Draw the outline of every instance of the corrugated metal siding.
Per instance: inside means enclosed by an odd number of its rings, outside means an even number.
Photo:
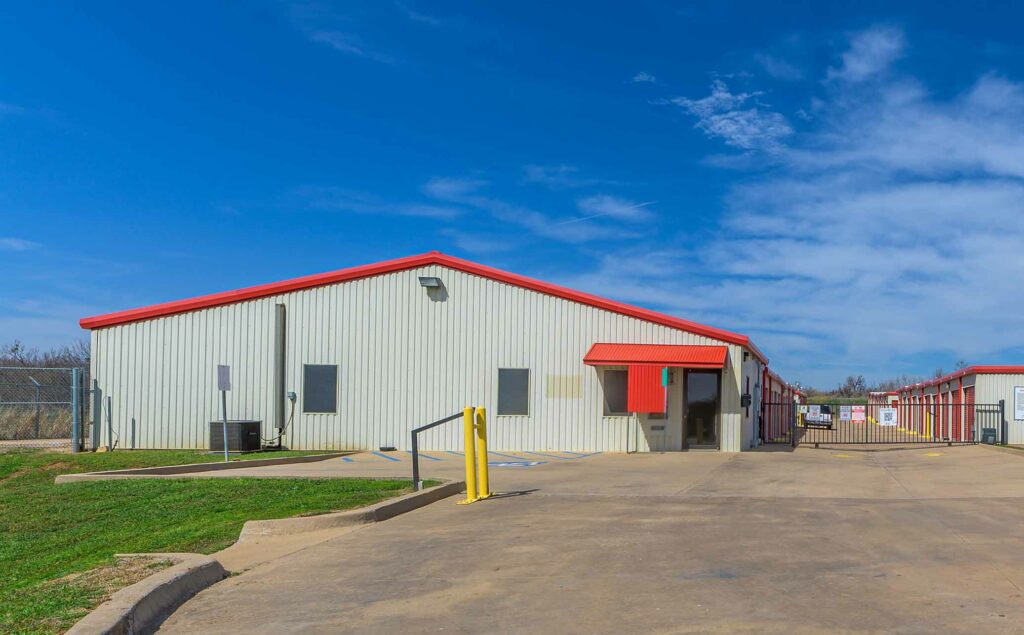
[[[287,305],[287,388],[300,396],[287,441],[290,447],[308,449],[374,449],[385,444],[407,449],[409,429],[477,403],[495,413],[497,368],[531,369],[530,416],[491,416],[490,441],[495,450],[625,451],[634,449],[634,417],[603,417],[598,372],[581,361],[594,342],[712,345],[722,342],[435,265],[426,267],[93,331],[93,375],[114,401],[114,424],[124,447],[131,418],[136,418],[138,447],[207,447],[207,421],[220,416],[214,377],[216,364],[231,364],[234,388],[229,395],[229,417],[264,420],[264,436],[272,436],[274,304]],[[302,414],[302,368],[303,364],[339,364],[339,414]],[[739,388],[742,347],[731,344],[722,383],[722,450],[739,451],[741,442]],[[545,375],[582,375],[580,398],[547,398],[544,385]],[[454,423],[421,436],[424,449],[458,449],[463,437]],[[417,280],[420,275],[441,277],[448,293],[447,301],[432,301]]]
[[[1024,421],[1014,421],[1014,396],[1013,392],[1015,386],[1024,386],[1024,374],[977,374],[975,382],[975,403],[980,404],[996,404],[1001,400],[1005,400],[1005,416],[1008,426],[1008,441],[1012,444],[1024,444]]]

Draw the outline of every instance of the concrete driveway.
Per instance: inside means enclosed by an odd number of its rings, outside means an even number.
[[[514,494],[463,507],[449,499],[377,525],[366,526],[216,584],[184,605],[161,628],[169,633],[394,632],[787,632],[1018,633],[1024,631],[1024,455],[979,446],[862,453],[810,449],[776,453],[608,455],[550,462],[535,468],[494,470],[494,488]]]

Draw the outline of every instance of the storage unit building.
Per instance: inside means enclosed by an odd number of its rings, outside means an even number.
[[[1002,429],[1005,425],[1008,444],[1024,444],[1024,366],[971,366],[950,374],[925,382],[905,387],[897,395],[900,417],[908,428],[928,437],[955,442],[962,441],[994,441],[990,436],[995,429],[998,441],[1002,441]]]
[[[760,427],[756,403],[766,376],[767,360],[748,337],[432,252],[428,254],[81,320],[92,337],[91,377],[112,402],[113,433],[125,440],[134,421],[137,448],[205,448],[208,422],[219,414],[215,366],[230,365],[233,385],[228,397],[229,418],[263,420],[263,435],[269,439],[285,428],[285,446],[301,449],[374,449],[385,446],[409,448],[409,430],[476,404],[489,408],[491,446],[496,450],[653,451],[703,447],[735,452],[757,445]],[[459,449],[463,438],[457,423],[421,435],[423,449]]]

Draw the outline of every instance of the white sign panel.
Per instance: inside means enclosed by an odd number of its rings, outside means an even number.
[[[848,422],[852,420],[852,406],[846,405],[840,405],[840,421],[844,422]]]
[[[855,405],[851,407],[851,421],[854,423],[864,423],[866,420],[866,407],[863,405]]]
[[[1024,386],[1016,386],[1014,389],[1014,413],[1015,411],[1014,420],[1024,420]]]
[[[217,374],[218,390],[225,391],[231,391],[230,378],[230,367],[227,365],[217,365]]]
[[[820,405],[808,405],[808,416],[813,419],[816,420],[820,417]]]
[[[897,425],[898,421],[897,412],[898,412],[897,408],[887,407],[879,408],[879,425],[891,427]]]

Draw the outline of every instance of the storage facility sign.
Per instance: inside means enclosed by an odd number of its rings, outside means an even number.
[[[1014,413],[1015,411],[1014,420],[1024,420],[1024,386],[1016,386],[1014,389]]]
[[[851,408],[851,421],[854,423],[864,423],[866,420],[866,406],[862,405],[852,405]]]
[[[852,420],[852,406],[848,405],[840,405],[840,421],[844,422],[848,422]]]
[[[879,425],[891,427],[896,426],[898,422],[897,413],[898,412],[896,408],[888,407],[879,408]]]

